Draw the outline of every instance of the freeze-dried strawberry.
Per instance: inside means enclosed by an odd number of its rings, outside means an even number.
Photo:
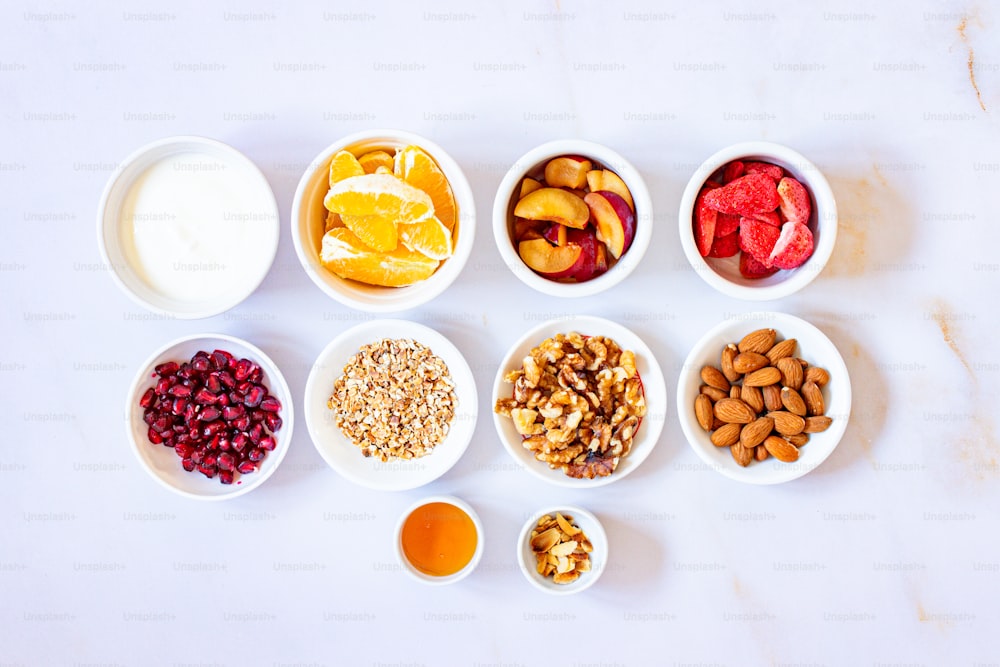
[[[723,184],[727,184],[732,181],[744,175],[745,171],[744,162],[737,160],[729,163],[724,167],[722,180]]]
[[[786,222],[781,229],[780,235],[773,247],[768,259],[768,264],[781,269],[792,269],[800,266],[811,256],[814,246],[812,232],[806,225],[794,222]]]
[[[695,240],[700,254],[703,258],[709,254],[714,239],[717,217],[717,211],[709,207],[705,203],[706,196],[715,186],[706,184],[698,196],[695,205],[695,212],[693,224]]]
[[[766,266],[770,266],[769,257],[781,233],[779,229],[767,223],[752,218],[742,218],[740,222],[740,247],[743,252],[749,254]]]
[[[716,238],[723,237],[738,231],[740,218],[740,215],[718,213],[715,231]]]
[[[748,216],[759,221],[764,222],[780,229],[782,221],[777,212],[771,211],[764,213],[758,213]]]
[[[776,182],[780,181],[784,177],[785,173],[781,167],[773,164],[762,162],[748,162],[744,164],[745,174],[762,173],[770,177]]]
[[[788,222],[808,224],[811,214],[811,207],[809,194],[804,185],[793,178],[787,177],[781,179],[777,186],[781,213]]]
[[[740,258],[740,271],[743,276],[748,279],[761,279],[767,277],[776,273],[778,269],[774,268],[769,268],[755,259],[748,253],[741,253]]]
[[[740,249],[739,235],[738,230],[724,236],[715,237],[710,251],[707,257],[720,258],[733,257]]]
[[[722,187],[712,190],[705,194],[705,204],[719,212],[746,216],[773,211],[777,208],[780,202],[775,183],[770,177],[758,173],[741,177]]]

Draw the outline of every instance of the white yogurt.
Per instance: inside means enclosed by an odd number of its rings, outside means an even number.
[[[132,269],[150,289],[165,298],[191,304],[213,302],[252,289],[261,281],[273,258],[278,228],[271,191],[259,173],[246,164],[217,155],[197,152],[183,152],[166,156],[149,166],[130,186],[121,208],[121,247]]]

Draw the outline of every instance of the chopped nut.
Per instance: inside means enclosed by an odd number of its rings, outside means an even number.
[[[592,546],[583,531],[573,523],[573,516],[556,513],[555,517],[548,515],[541,517],[537,523],[535,529],[531,531],[529,543],[536,557],[536,572],[546,578],[552,575],[554,583],[565,584],[575,581],[582,572],[591,571],[591,562],[589,554],[592,550]]]

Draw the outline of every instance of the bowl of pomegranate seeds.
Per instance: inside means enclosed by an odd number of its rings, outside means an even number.
[[[292,435],[293,411],[290,391],[277,365],[262,351],[245,340],[222,334],[198,334],[173,340],[153,353],[141,366],[130,388],[126,405],[126,429],[135,455],[153,478],[171,490],[190,498],[218,500],[239,496],[260,485],[275,471],[286,453]]]
[[[768,142],[747,142],[730,146],[712,155],[694,172],[682,196],[679,213],[679,224],[682,247],[690,264],[703,279],[719,291],[732,297],[750,300],[766,300],[782,298],[800,290],[814,280],[830,259],[836,240],[838,221],[836,202],[827,180],[815,165],[799,153],[785,146]]]

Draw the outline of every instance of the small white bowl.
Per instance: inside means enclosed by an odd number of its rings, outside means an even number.
[[[729,478],[746,483],[766,485],[791,481],[815,469],[832,453],[842,438],[850,418],[852,390],[848,370],[838,350],[826,335],[812,324],[791,315],[775,312],[757,312],[722,322],[707,332],[696,344],[687,357],[679,376],[677,392],[677,410],[681,427],[692,449],[707,465]],[[800,457],[795,463],[784,463],[770,456],[764,461],[753,461],[745,468],[735,462],[728,447],[717,447],[712,444],[709,433],[703,430],[694,416],[694,402],[702,384],[700,373],[702,367],[709,364],[719,369],[721,350],[729,343],[735,343],[748,333],[761,328],[772,328],[777,331],[779,340],[793,338],[799,342],[796,356],[806,360],[812,366],[820,366],[829,371],[831,379],[823,389],[827,415],[834,420],[826,431],[809,435],[811,440],[799,449]]]
[[[635,352],[637,369],[642,381],[647,410],[636,433],[630,453],[620,461],[612,475],[591,479],[574,479],[536,459],[533,454],[522,446],[523,438],[516,430],[511,419],[493,412],[493,420],[498,435],[508,453],[530,474],[555,485],[573,488],[592,488],[606,485],[624,478],[639,466],[651,452],[658,440],[665,422],[667,406],[667,392],[661,369],[647,345],[632,331],[612,321],[593,316],[575,316],[550,320],[530,330],[510,347],[500,365],[493,386],[493,405],[500,397],[511,397],[513,386],[503,380],[507,373],[521,368],[523,358],[542,341],[559,333],[578,332],[585,336],[600,335],[612,338],[623,349]]]
[[[652,201],[646,183],[638,170],[618,153],[603,145],[583,140],[556,140],[541,145],[529,151],[513,164],[500,183],[493,204],[493,231],[496,244],[504,262],[521,281],[542,293],[562,297],[580,297],[598,294],[621,282],[638,266],[650,244],[653,224]],[[635,204],[636,228],[632,244],[615,265],[602,275],[584,282],[561,282],[548,279],[534,272],[521,260],[511,236],[513,214],[523,178],[541,171],[550,159],[568,155],[580,155],[617,174],[626,183]]]
[[[471,188],[460,166],[440,146],[421,136],[409,132],[387,129],[378,129],[352,134],[336,141],[316,156],[301,178],[294,196],[291,216],[292,238],[300,262],[311,279],[324,293],[343,304],[365,311],[383,313],[399,311],[417,307],[436,297],[455,281],[471,254],[475,232],[475,204]],[[433,158],[450,183],[458,210],[458,219],[453,255],[442,263],[432,276],[414,285],[398,288],[373,286],[341,278],[324,267],[320,260],[323,233],[327,212],[323,201],[329,189],[329,164],[334,155],[341,150],[347,150],[358,156],[369,151],[384,150],[391,152],[409,145],[419,146]]]
[[[319,355],[307,379],[303,400],[306,424],[315,447],[330,467],[353,483],[379,490],[395,491],[413,489],[436,480],[455,465],[467,449],[475,429],[478,412],[478,397],[473,374],[461,353],[446,337],[426,326],[403,320],[372,320],[358,325],[342,333],[329,343]],[[445,440],[429,454],[413,460],[382,462],[374,457],[366,457],[340,430],[328,405],[335,381],[340,377],[347,362],[362,346],[383,338],[412,339],[424,345],[445,362],[454,381],[458,404],[451,430]]]
[[[595,515],[583,508],[568,506],[551,506],[536,513],[526,521],[519,534],[516,547],[519,566],[526,579],[536,588],[544,592],[555,595],[566,595],[578,593],[594,585],[604,571],[609,560],[609,548],[607,535],[602,525]],[[583,572],[577,580],[568,584],[556,584],[551,577],[544,577],[537,572],[537,561],[530,544],[530,534],[544,515],[554,515],[558,512],[565,516],[572,515],[572,523],[581,529],[593,546],[593,550],[590,554],[591,571]]]
[[[224,500],[243,495],[258,487],[273,474],[287,453],[293,432],[294,412],[291,393],[283,376],[273,360],[257,347],[242,339],[224,334],[206,333],[182,337],[168,343],[157,350],[140,366],[129,390],[125,407],[125,421],[127,434],[133,451],[143,468],[161,485],[185,497],[202,500]],[[189,472],[182,469],[180,460],[171,448],[152,444],[147,437],[148,428],[143,419],[143,411],[138,402],[148,388],[154,386],[153,370],[156,366],[166,361],[187,362],[201,349],[210,353],[215,349],[226,350],[238,358],[247,358],[257,363],[263,371],[263,383],[282,404],[280,415],[283,422],[281,429],[275,435],[276,449],[267,453],[258,472],[239,476],[234,484],[222,485],[217,478],[208,479],[196,470]]]
[[[234,148],[215,140],[193,136],[178,136],[158,140],[140,148],[126,158],[108,181],[102,194],[97,217],[98,242],[102,257],[117,285],[133,300],[149,310],[181,319],[192,319],[213,316],[234,307],[255,291],[267,274],[276,254],[279,240],[279,213],[273,193],[265,177],[252,161]],[[244,276],[226,285],[217,294],[206,288],[206,297],[195,300],[185,300],[162,293],[145,276],[125,219],[128,203],[143,184],[150,169],[162,161],[188,153],[205,161],[205,165],[191,164],[190,182],[183,185],[196,198],[199,194],[195,167],[201,166],[215,178],[222,179],[227,188],[253,190],[256,194],[255,208],[226,223],[241,225],[240,234],[252,234],[257,255],[240,267],[200,260],[194,255],[177,256],[173,262],[188,264],[205,274],[204,286],[210,285],[213,273],[221,272],[238,277],[241,270]],[[172,221],[185,214],[189,201],[176,201],[176,210],[161,212]],[[229,257],[226,262],[239,261]]]
[[[799,153],[783,145],[760,141],[735,144],[721,150],[711,156],[695,171],[684,190],[679,209],[679,229],[681,244],[687,259],[698,275],[714,288],[731,297],[748,300],[774,300],[793,294],[813,281],[825,267],[834,249],[838,227],[837,205],[832,190],[822,172],[811,162]],[[814,236],[814,253],[802,266],[791,270],[781,270],[768,277],[755,280],[744,278],[739,270],[739,254],[729,258],[703,258],[698,250],[693,231],[693,214],[695,202],[704,183],[732,160],[768,162],[782,167],[807,188],[812,196],[812,214],[808,225]]]
[[[431,585],[443,585],[455,583],[469,576],[481,560],[484,548],[484,534],[483,525],[478,515],[470,505],[462,500],[453,496],[432,496],[413,503],[399,518],[395,532],[395,548],[398,560],[406,573],[419,582]],[[412,565],[404,553],[402,542],[402,531],[407,518],[417,509],[430,503],[443,503],[452,505],[463,511],[471,520],[475,527],[477,538],[476,546],[472,557],[467,565],[461,570],[451,575],[445,576],[434,576],[422,572]]]

